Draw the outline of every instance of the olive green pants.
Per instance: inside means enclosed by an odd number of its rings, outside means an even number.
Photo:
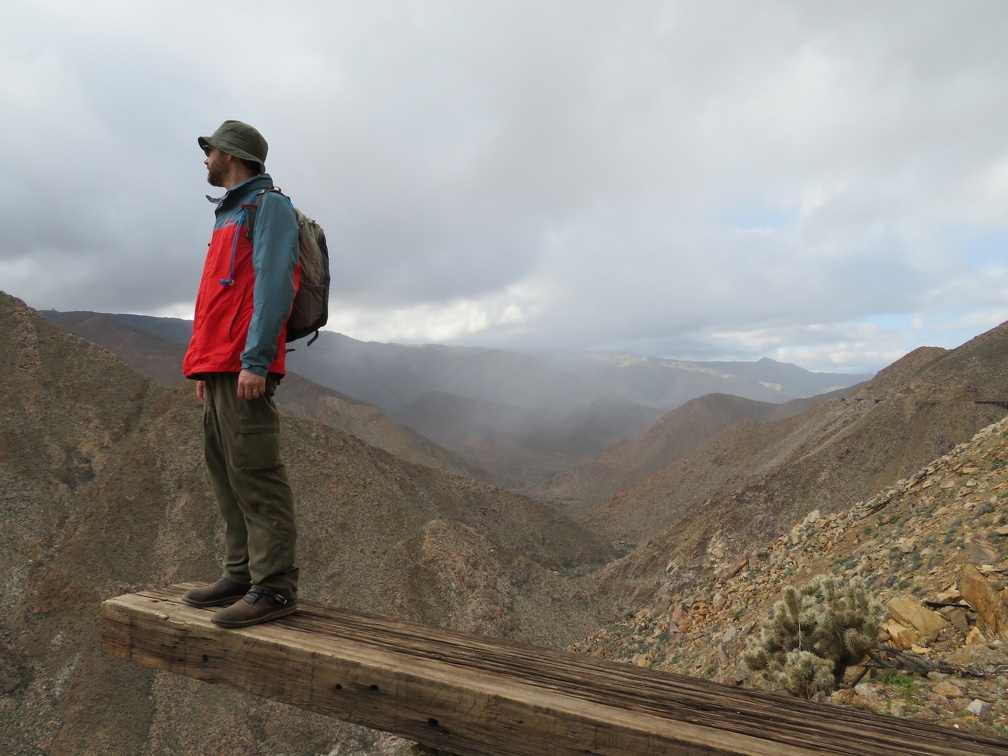
[[[295,565],[296,533],[294,500],[279,447],[279,413],[273,399],[277,383],[272,377],[267,380],[266,395],[254,400],[244,400],[237,397],[237,373],[215,373],[204,376],[204,452],[212,487],[225,524],[225,549],[224,576],[235,582],[263,586],[290,598],[296,597],[298,569]]]

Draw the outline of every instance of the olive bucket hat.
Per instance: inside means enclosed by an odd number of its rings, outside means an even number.
[[[198,136],[198,144],[205,152],[210,146],[244,160],[250,160],[260,165],[261,169],[265,172],[265,161],[269,145],[257,129],[247,124],[236,120],[225,120],[211,136]]]

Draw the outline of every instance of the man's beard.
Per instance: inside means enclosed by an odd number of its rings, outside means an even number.
[[[207,182],[212,186],[219,187],[224,187],[224,173],[223,168],[219,164],[215,165],[212,164],[208,166]]]

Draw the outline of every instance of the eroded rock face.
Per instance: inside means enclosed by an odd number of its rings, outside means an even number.
[[[960,578],[959,590],[963,598],[977,613],[977,624],[988,637],[1008,638],[1008,596],[1005,591],[996,591],[981,572],[972,563],[963,566]]]

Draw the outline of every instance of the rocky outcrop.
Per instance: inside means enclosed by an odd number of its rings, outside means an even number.
[[[1008,595],[1002,582],[992,583],[972,564],[965,564],[962,570],[959,583],[959,590],[962,597],[973,609],[977,615],[977,626],[990,637],[1008,638]]]
[[[884,627],[898,648],[906,650],[910,650],[924,642],[930,642],[936,639],[939,633],[950,625],[949,620],[921,604],[920,600],[908,595],[901,595],[890,600],[887,606],[890,618]]]

